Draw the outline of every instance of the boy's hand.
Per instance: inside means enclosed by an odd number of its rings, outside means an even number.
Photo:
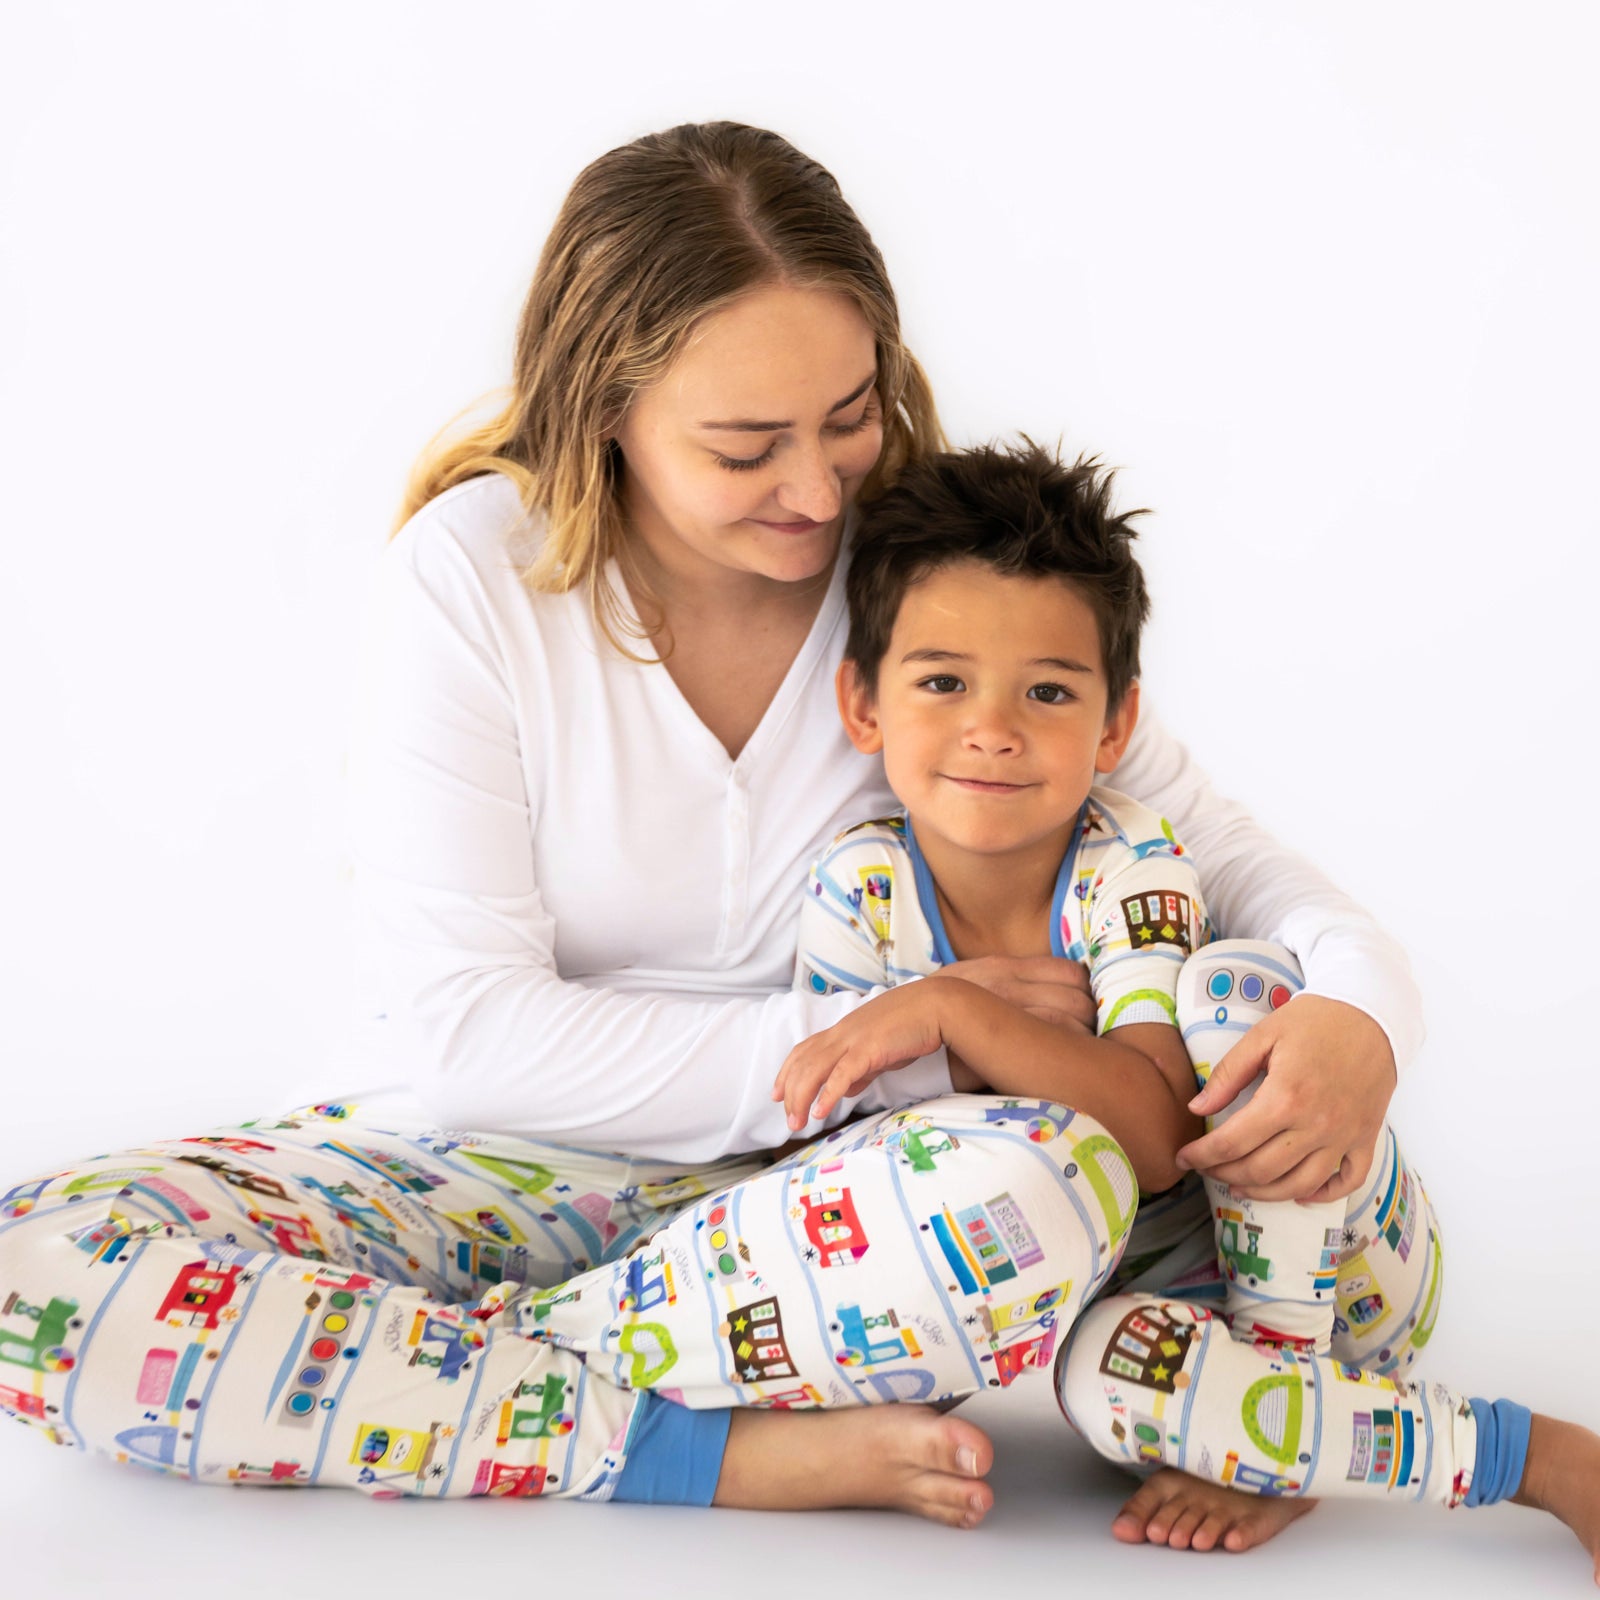
[[[1086,964],[1055,956],[1020,957],[992,956],[962,960],[940,968],[930,976],[934,979],[957,978],[975,985],[1052,1025],[1090,1034],[1096,1033],[1097,1011]]]
[[[1393,1052],[1381,1027],[1365,1013],[1343,1002],[1302,994],[1252,1027],[1218,1063],[1206,1087],[1188,1105],[1201,1116],[1219,1112],[1264,1069],[1267,1077],[1249,1104],[1220,1128],[1181,1148],[1178,1163],[1225,1182],[1253,1200],[1326,1200],[1346,1197],[1365,1181],[1396,1081]]]
[[[824,1119],[842,1098],[861,1093],[876,1076],[902,1067],[941,1048],[941,1005],[954,994],[950,985],[935,985],[928,979],[898,987],[868,1001],[841,1022],[805,1040],[789,1053],[775,1080],[771,1099],[784,1101],[790,1130],[800,1130],[811,1119]]]

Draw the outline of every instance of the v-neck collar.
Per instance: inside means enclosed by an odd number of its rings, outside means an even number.
[[[743,774],[757,765],[790,715],[844,617],[845,578],[850,552],[852,527],[848,520],[841,547],[816,617],[771,701],[737,757],[730,756],[725,746],[695,712],[663,663],[650,663],[650,669],[658,673],[656,688],[701,754],[727,774]],[[638,622],[637,613],[615,559],[607,564],[606,575],[629,621]]]
[[[932,935],[935,957],[940,965],[952,965],[957,960],[948,939],[933,879],[917,840],[910,816],[905,814],[905,829],[919,905]],[[1066,909],[1066,897],[1071,892],[1088,804],[1087,799],[1080,808],[1070,841],[1059,868],[1051,899],[1050,920],[1050,936],[1052,955],[1065,958],[1067,951],[1062,935]]]

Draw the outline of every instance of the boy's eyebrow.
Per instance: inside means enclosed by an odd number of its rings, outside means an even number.
[[[702,429],[718,431],[759,432],[779,432],[794,426],[794,421],[748,420],[701,421],[697,426]],[[867,376],[849,395],[835,403],[828,412],[830,416],[855,402],[871,388],[878,378],[875,370]]]
[[[968,655],[958,652],[927,648],[907,652],[901,659],[902,664],[917,662],[965,662],[973,659]],[[1041,657],[1030,660],[1026,665],[1055,668],[1067,672],[1082,673],[1092,675],[1095,669],[1083,663],[1065,658]]]

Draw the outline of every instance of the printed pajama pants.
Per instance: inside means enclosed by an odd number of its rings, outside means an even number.
[[[1349,1202],[1337,1277],[1339,1317],[1331,1356],[1234,1342],[1213,1310],[1221,1293],[1206,1197],[1197,1179],[1136,1211],[1132,1169],[1103,1128],[1063,1106],[962,1094],[852,1123],[782,1161],[756,1155],[685,1171],[668,1165],[505,1136],[375,1128],[353,1107],[331,1105],[101,1157],[0,1193],[0,1406],[57,1443],[203,1483],[347,1486],[378,1496],[559,1495],[608,1499],[626,1462],[644,1390],[695,1408],[836,1406],[962,1397],[1053,1365],[1066,1330],[1078,1324],[1057,1378],[1064,1410],[1101,1452],[1140,1468],[1164,1461],[1258,1492],[1370,1492],[1455,1501],[1470,1483],[1476,1431],[1464,1401],[1383,1375],[1409,1366],[1438,1313],[1440,1254],[1428,1201],[1388,1135],[1366,1190]]]
[[[1109,1277],[1132,1219],[1137,1195],[1127,1158],[1098,1125],[1064,1107],[961,1095],[850,1124],[782,1162],[754,1156],[685,1172],[664,1164],[492,1135],[401,1132],[364,1125],[356,1107],[323,1106],[204,1135],[108,1154],[0,1193],[0,1406],[59,1444],[207,1484],[345,1485],[379,1496],[556,1495],[608,1499],[622,1470],[645,1389],[697,1408],[842,1406],[966,1395],[1052,1364],[1058,1336]]]
[[[1386,1126],[1364,1187],[1347,1200],[1314,1205],[1253,1202],[1211,1179],[1205,1181],[1215,1251],[1212,1286],[1176,1278],[1160,1261],[1130,1286],[1125,1262],[1116,1284],[1075,1326],[1056,1375],[1063,1412],[1101,1454],[1142,1472],[1167,1464],[1238,1489],[1266,1494],[1394,1498],[1457,1505],[1471,1489],[1476,1451],[1476,1422],[1464,1396],[1400,1378],[1429,1340],[1439,1311],[1443,1260],[1437,1224],[1425,1193]],[[1178,991],[1178,1020],[1201,1083],[1238,1037],[1304,986],[1294,957],[1278,947],[1243,940],[1209,944],[1186,962]]]

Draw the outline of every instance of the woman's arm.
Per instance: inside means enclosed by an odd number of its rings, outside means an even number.
[[[460,544],[435,524],[422,539],[412,525],[383,555],[373,601],[350,774],[351,836],[365,934],[381,974],[395,1068],[445,1126],[521,1132],[557,1140],[699,1163],[743,1149],[775,1147],[788,1137],[781,1109],[767,1097],[772,1073],[793,1045],[861,1005],[858,996],[781,993],[705,998],[715,974],[685,978],[700,994],[629,993],[563,980],[557,966],[558,930],[534,880],[534,833],[543,820],[527,774],[525,687],[507,669],[506,628],[520,625],[514,576],[498,594]],[[949,1074],[941,1055],[873,1088],[858,1104],[876,1109],[948,1092]],[[576,705],[570,731],[535,759],[563,766],[539,778],[548,787],[582,768],[572,741],[601,736]],[[635,908],[604,896],[595,917],[626,919]],[[657,773],[638,805],[661,804],[670,776]],[[571,849],[595,855],[616,841],[573,838]],[[581,676],[559,683],[560,696],[581,697],[590,683]],[[671,937],[651,935],[671,953]]]
[[[1183,1152],[1188,1162],[1260,1198],[1331,1198],[1352,1192],[1364,1179],[1397,1074],[1419,1051],[1423,1035],[1420,1000],[1403,949],[1309,862],[1280,844],[1238,803],[1220,798],[1184,748],[1146,710],[1127,753],[1109,782],[1166,815],[1198,861],[1208,908],[1221,934],[1281,942],[1297,956],[1306,976],[1306,993],[1262,1024],[1219,1066],[1196,1110],[1216,1112],[1265,1065],[1269,1079],[1245,1111]]]

